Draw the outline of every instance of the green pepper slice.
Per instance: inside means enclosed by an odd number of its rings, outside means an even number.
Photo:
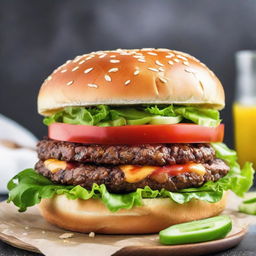
[[[256,193],[254,192],[247,192],[245,196],[246,200],[243,201],[239,206],[239,211],[245,213],[245,214],[256,215]]]
[[[195,243],[209,241],[218,239],[223,238],[231,231],[232,227],[232,219],[228,216],[218,216],[201,220],[195,221],[174,225],[168,228],[163,230],[159,232],[160,239],[160,243],[168,245]]]

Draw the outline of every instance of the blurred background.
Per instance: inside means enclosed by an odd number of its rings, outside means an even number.
[[[233,137],[232,106],[234,98],[235,79],[236,75],[234,57],[235,52],[239,50],[256,48],[256,0],[182,0],[157,0],[131,0],[123,1],[113,0],[103,1],[97,0],[91,1],[79,0],[45,1],[21,0],[0,0],[0,9],[0,113],[15,120],[40,138],[46,134],[47,129],[41,122],[42,118],[37,114],[36,104],[38,91],[44,79],[58,66],[80,54],[98,50],[122,48],[140,48],[144,47],[167,48],[188,52],[198,58],[212,69],[222,82],[226,92],[226,108],[221,112],[226,128],[225,142],[230,146],[234,146]]]

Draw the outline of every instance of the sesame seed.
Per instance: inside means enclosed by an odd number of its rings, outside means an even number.
[[[89,60],[93,58],[94,57],[90,56],[86,58],[85,59],[85,60]]]
[[[67,70],[68,69],[64,69],[59,72],[64,73],[67,71]]]
[[[165,52],[170,50],[169,49],[163,48],[158,48],[157,50],[161,52]]]
[[[145,63],[146,61],[147,60],[143,59],[139,58],[141,59],[136,59],[140,62],[141,62]]]
[[[145,57],[144,56],[138,55],[133,55],[132,57],[140,59]]]
[[[103,57],[107,56],[107,54],[103,54],[98,57],[100,58],[105,58]]]
[[[86,60],[83,60],[79,62],[79,65],[83,64],[85,61]]]
[[[68,64],[66,63],[64,63],[64,64],[58,67],[57,70],[59,70]]]
[[[183,63],[185,66],[189,66],[189,62],[188,61],[184,61]]]
[[[176,57],[185,61],[187,61],[187,58],[180,55],[175,55],[178,56]]]
[[[147,54],[155,56],[157,56],[157,53],[153,52],[147,52]]]
[[[73,68],[72,71],[73,72],[79,69],[79,67],[77,66]]]
[[[194,70],[190,68],[187,68],[183,70],[189,73],[195,74],[196,73],[195,70]]]
[[[57,69],[55,69],[53,73],[54,74],[59,70]]]
[[[165,65],[160,62],[161,61],[156,60],[155,63],[160,66],[164,66]]]
[[[165,69],[161,67],[157,69],[161,72],[164,72],[165,70]]]
[[[172,61],[168,61],[169,64],[172,65],[175,63]]]
[[[47,232],[43,230],[42,229],[41,233],[44,234]]]
[[[73,84],[74,80],[72,80],[68,82],[67,83],[68,86]]]
[[[93,70],[93,68],[89,68],[85,70],[84,71],[85,75],[86,74]]]
[[[126,52],[122,51],[124,52],[120,52],[120,55],[130,55],[130,53]]]
[[[114,72],[116,72],[120,69],[116,68],[112,68],[108,70],[109,73]]]
[[[87,86],[93,88],[97,88],[98,86],[99,85],[89,83],[88,85],[87,83]]]
[[[176,58],[173,60],[177,63],[181,62],[180,61],[180,60]]]
[[[131,80],[127,80],[127,82],[126,80],[124,84],[127,85],[131,82]]]
[[[115,55],[111,55],[110,58],[115,58],[117,56]]]
[[[109,75],[105,75],[104,77],[106,81],[111,82],[111,77]]]
[[[173,53],[168,53],[170,54],[166,55],[166,58],[171,58],[175,56]]]
[[[169,81],[165,78],[159,77],[159,80],[164,83],[167,83]]]
[[[95,52],[92,52],[98,55],[104,54],[104,51],[99,51]]]
[[[23,232],[23,233],[21,234],[25,236],[29,234],[27,232]]]
[[[135,70],[133,74],[136,76],[137,75],[140,73],[140,70],[136,69],[138,70]]]
[[[152,71],[157,72],[158,72],[158,69],[154,68],[147,67],[149,68],[146,68]]]
[[[83,56],[78,56],[72,61],[75,63],[79,61],[82,57]]]
[[[141,51],[151,51],[156,49],[153,48],[145,48],[141,49]]]
[[[53,78],[51,76],[48,76],[47,80],[49,81]]]
[[[71,60],[67,60],[65,64],[67,64],[71,62]]]
[[[110,62],[113,63],[119,63],[120,61],[121,60],[111,59]]]

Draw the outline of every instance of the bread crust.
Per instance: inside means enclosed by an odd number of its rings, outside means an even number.
[[[94,52],[77,57],[73,60],[67,62],[55,70],[44,82],[40,90],[38,98],[38,112],[43,115],[49,115],[67,106],[89,106],[102,104],[111,105],[161,104],[165,104],[198,105],[217,109],[221,109],[225,106],[224,91],[222,85],[216,76],[205,65],[195,58],[185,53],[166,49],[140,49],[138,50],[126,50],[104,51]]]
[[[175,224],[206,218],[218,215],[224,210],[226,203],[226,193],[219,202],[211,203],[194,199],[188,203],[182,204],[175,203],[168,198],[147,199],[143,199],[143,206],[136,207],[127,210],[123,209],[113,213],[108,210],[104,205],[101,200],[97,199],[81,200],[82,199],[72,200],[67,199],[65,195],[57,195],[50,199],[43,199],[39,206],[41,213],[46,220],[51,223],[67,230],[87,233],[92,232],[106,234],[137,234],[156,233],[163,229]]]

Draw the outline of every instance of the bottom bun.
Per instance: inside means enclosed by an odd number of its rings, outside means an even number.
[[[43,199],[40,204],[40,211],[44,218],[49,222],[62,228],[72,231],[84,232],[88,233],[91,232],[107,234],[132,234],[155,233],[172,225],[176,224],[210,217],[218,215],[224,210],[226,203],[226,193],[219,202],[213,203],[197,200],[193,200],[185,204],[178,204],[170,200],[169,198],[143,199],[143,206],[135,207],[129,210],[123,209],[113,213],[109,211],[99,199],[95,199],[83,200],[79,199],[75,200],[68,200],[65,195],[58,195],[50,199]]]

